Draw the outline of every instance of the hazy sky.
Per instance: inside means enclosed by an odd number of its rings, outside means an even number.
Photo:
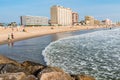
[[[19,17],[23,15],[27,15],[40,16],[48,16],[46,17],[50,18],[50,7],[53,5],[60,5],[65,7],[70,8],[74,11],[78,12],[80,17],[80,20],[84,19],[84,16],[87,15],[94,16],[95,18],[100,20],[108,18],[113,20],[114,21],[120,21],[120,0],[0,0],[0,22],[2,22],[7,23],[12,22],[14,21],[19,23],[20,22],[20,18]]]

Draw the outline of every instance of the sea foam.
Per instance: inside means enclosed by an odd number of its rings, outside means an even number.
[[[45,48],[45,49],[42,54],[44,55],[44,58],[48,65],[59,67],[63,69],[67,72],[73,74],[87,74],[93,76],[98,80],[120,80],[120,28],[116,28],[118,29],[106,30],[98,31],[90,33],[88,33],[76,36],[66,38],[53,42]]]

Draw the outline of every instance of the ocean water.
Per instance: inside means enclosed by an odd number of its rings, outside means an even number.
[[[83,30],[77,31],[67,32],[59,33],[48,35],[38,37],[30,39],[20,41],[16,42],[14,42],[11,46],[10,44],[0,45],[0,54],[1,54],[8,57],[13,59],[19,62],[22,62],[27,60],[28,61],[32,61],[46,65],[46,62],[44,60],[44,55],[43,57],[42,52],[45,48],[47,46],[52,42],[60,39],[63,38],[70,36],[78,35],[92,32],[99,30],[103,30],[101,29],[96,29],[92,30]]]
[[[41,53],[42,53],[42,49],[43,51],[47,45],[50,44],[51,40],[52,42],[52,35],[45,35],[47,36],[43,36],[39,37],[26,40],[15,42],[14,41],[13,46],[7,44],[3,45],[0,46],[0,54],[1,54],[15,60],[19,62],[29,61],[38,62],[36,63],[46,64],[46,61],[45,63],[44,58]]]
[[[89,33],[79,35],[66,38],[58,40],[49,44],[42,53],[46,62],[47,62],[47,65],[55,66],[59,67],[63,69],[67,72],[73,74],[87,74],[95,77],[96,79],[97,80],[120,80],[120,28],[115,28],[117,29],[107,30],[102,30]]]

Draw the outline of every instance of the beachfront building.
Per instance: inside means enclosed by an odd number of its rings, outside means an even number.
[[[97,26],[101,25],[101,21],[95,19],[94,21],[94,25]]]
[[[0,23],[0,26],[4,26],[4,23]]]
[[[51,9],[51,25],[56,25],[60,26],[58,25],[63,26],[71,26],[72,24],[72,10],[70,8],[66,8],[62,6],[60,6],[54,5],[56,6],[52,6]]]
[[[79,16],[77,12],[72,12],[72,25],[77,25],[78,24]]]
[[[48,18],[47,17],[37,16],[21,16],[20,20],[21,18],[21,25],[30,26],[43,26],[48,25]]]
[[[110,26],[112,25],[112,21],[109,19],[105,19],[107,20],[103,20],[102,23],[103,25]]]
[[[118,22],[114,23],[118,26],[120,26],[120,22]]]
[[[85,21],[86,25],[91,26],[95,25],[94,24],[94,20],[95,20],[93,16],[85,16]]]
[[[16,22],[12,22],[8,24],[8,26],[13,27],[17,27],[17,23]]]

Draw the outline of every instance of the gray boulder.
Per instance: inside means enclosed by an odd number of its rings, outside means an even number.
[[[26,72],[25,69],[20,67],[21,66],[16,66],[16,65],[12,63],[8,63],[6,64],[0,64],[0,74],[7,73],[11,73],[22,72]]]

